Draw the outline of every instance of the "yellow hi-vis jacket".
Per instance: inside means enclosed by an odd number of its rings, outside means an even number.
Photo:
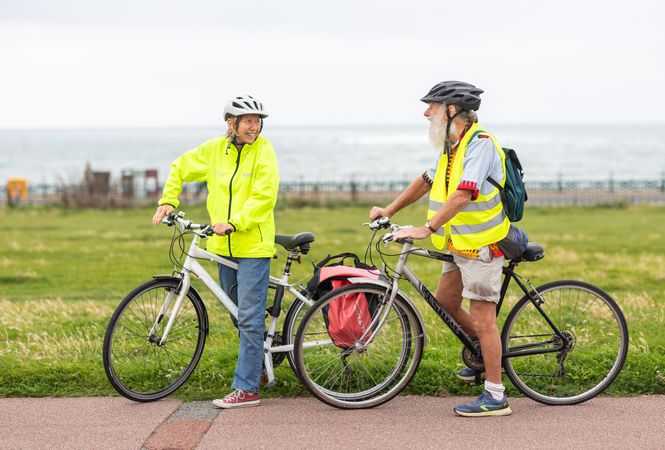
[[[448,222],[430,237],[435,247],[443,249],[447,242],[447,235],[451,240],[454,248],[460,250],[474,250],[499,241],[507,235],[510,223],[504,211],[499,190],[495,187],[488,195],[479,194],[477,198],[469,203]],[[446,188],[446,175],[448,164],[448,154],[442,154],[439,160],[429,198],[429,209],[427,215],[428,220],[432,218],[451,194],[455,191],[460,183],[463,172],[463,163],[469,142],[476,131],[481,131],[482,136],[487,136],[493,143],[501,158],[504,176],[504,180],[499,184],[503,187],[505,183],[505,154],[494,137],[485,131],[477,124],[473,124],[461,140],[452,165],[449,183]]]
[[[227,236],[214,235],[208,238],[207,250],[223,256],[260,258],[273,256],[275,230],[273,210],[277,199],[279,182],[276,153],[268,140],[260,135],[252,145],[246,144],[240,151],[224,137],[215,138],[204,143],[198,147],[183,154],[173,162],[159,204],[170,204],[177,208],[179,204],[178,197],[182,189],[182,182],[206,181],[208,186],[207,208],[210,216],[211,224],[229,222],[235,226],[236,231]]]

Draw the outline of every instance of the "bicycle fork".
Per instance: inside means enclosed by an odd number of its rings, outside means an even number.
[[[174,323],[178,313],[191,285],[191,276],[189,272],[184,272],[179,286],[174,290],[170,290],[158,315],[156,320],[151,329],[148,340],[151,342],[156,342],[155,335],[157,328],[163,319],[175,299],[175,304],[163,333],[157,344],[158,346],[162,346],[166,343],[168,335]]]
[[[390,295],[383,305],[382,313],[377,315],[372,321],[363,334],[356,342],[355,347],[357,348],[362,345],[365,348],[371,344],[386,321],[399,290],[399,281],[405,268],[409,250],[413,245],[407,242],[404,246],[403,251],[397,263],[394,276],[393,276],[389,290],[386,292]],[[345,356],[343,356],[344,365],[346,366]]]

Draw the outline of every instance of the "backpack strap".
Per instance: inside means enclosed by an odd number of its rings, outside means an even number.
[[[325,258],[316,264],[315,263],[315,268],[320,268],[325,266],[332,260],[336,259],[340,259],[340,263],[343,263],[344,259],[349,258],[354,258],[354,264],[356,267],[361,263],[359,258],[356,254],[349,252],[345,252],[339,254],[333,255],[329,255]]]
[[[490,176],[488,176],[487,181],[488,181],[501,192],[502,192],[504,188],[495,180]],[[486,132],[483,130],[476,130],[472,135],[470,140],[468,141],[470,142],[479,135],[484,132]]]
[[[504,190],[504,187],[503,187],[495,180],[490,176],[488,176],[487,181],[488,181],[500,191],[500,192]]]

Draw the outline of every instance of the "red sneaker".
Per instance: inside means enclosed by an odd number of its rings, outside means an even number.
[[[227,409],[239,407],[243,407],[258,406],[260,403],[260,398],[258,393],[251,393],[236,389],[222,399],[213,400],[214,405],[220,408]]]

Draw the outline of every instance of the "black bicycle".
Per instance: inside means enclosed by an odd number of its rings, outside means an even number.
[[[375,407],[390,400],[406,387],[417,371],[426,341],[424,323],[415,305],[399,288],[400,281],[406,278],[464,345],[462,356],[466,365],[479,372],[484,370],[480,347],[438,302],[406,263],[411,255],[443,261],[453,261],[450,255],[415,247],[410,239],[401,240],[402,248],[394,270],[388,270],[380,244],[390,241],[399,227],[382,217],[369,224],[374,233],[370,241],[369,251],[379,229],[390,229],[389,233],[376,241],[375,247],[385,262],[380,280],[355,279],[353,284],[332,291],[316,302],[303,317],[294,341],[295,362],[302,382],[315,397],[332,406],[345,409],[355,409]],[[501,335],[503,350],[502,368],[515,387],[533,400],[550,405],[567,405],[581,403],[599,394],[611,384],[621,371],[628,351],[628,329],[623,313],[611,296],[599,288],[586,282],[570,280],[555,281],[536,287],[514,272],[519,263],[543,259],[545,250],[539,245],[532,242],[523,254],[504,266],[500,300],[497,307],[498,314],[511,281],[515,281],[524,294],[505,319]],[[362,336],[342,349],[328,335],[326,311],[331,302],[344,298],[356,298],[362,296],[376,304],[371,323]]]

